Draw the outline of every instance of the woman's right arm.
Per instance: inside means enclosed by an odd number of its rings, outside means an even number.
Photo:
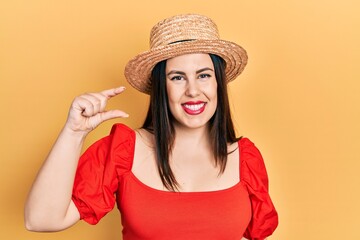
[[[98,93],[88,93],[75,98],[70,108],[68,118],[63,128],[38,174],[31,189],[25,204],[25,225],[28,230],[33,231],[59,231],[68,228],[77,222],[80,218],[80,214],[71,199],[74,180],[77,166],[84,140],[88,133],[98,126],[101,123],[112,118],[127,117],[127,114],[119,110],[115,110],[105,111],[106,104],[109,99],[123,92],[124,88],[120,87],[103,91]]]

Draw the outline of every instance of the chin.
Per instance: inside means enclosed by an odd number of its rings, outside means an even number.
[[[207,127],[209,126],[209,121],[175,121],[174,124],[179,127],[184,128],[193,129],[197,129]]]

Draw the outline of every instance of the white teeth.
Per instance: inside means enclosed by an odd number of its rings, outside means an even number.
[[[185,107],[193,111],[196,111],[203,107],[205,104],[206,103],[200,103],[202,104],[198,104],[192,105],[194,104],[190,105],[184,104],[184,108]]]

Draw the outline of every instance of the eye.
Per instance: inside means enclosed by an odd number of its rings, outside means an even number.
[[[174,76],[170,79],[174,81],[175,81],[184,79],[183,78],[183,76],[177,75],[179,76]]]
[[[200,78],[210,78],[211,76],[212,75],[208,74],[202,73],[204,74],[200,74],[199,77]]]

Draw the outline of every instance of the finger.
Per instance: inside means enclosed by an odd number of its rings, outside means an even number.
[[[125,118],[129,117],[129,114],[126,113],[120,110],[108,110],[110,111],[103,112],[99,114],[100,119],[101,117],[101,122],[104,121],[115,118]]]
[[[78,105],[81,110],[82,115],[86,117],[90,117],[95,115],[101,111],[102,100],[97,97],[92,95],[93,94],[84,94],[79,97]],[[104,102],[105,101],[106,103],[105,97],[102,96]]]
[[[107,98],[101,94],[99,93],[88,93],[82,96],[87,99],[93,103],[94,107],[94,112],[95,114],[99,112],[103,112],[106,106],[107,102]]]
[[[92,116],[96,114],[100,111],[101,102],[100,99],[99,99],[95,97],[90,94],[84,94],[80,96],[79,97],[77,102],[76,102],[81,111],[81,114],[84,116],[88,117]]]
[[[121,86],[122,87],[114,88],[110,89],[102,91],[103,92],[99,92],[109,99],[110,98],[111,98],[121,93],[125,90],[125,87]]]
[[[98,114],[87,119],[86,118],[87,125],[90,129],[94,129],[100,124],[105,121],[116,118],[125,118],[129,116],[128,114],[122,111],[118,110],[111,110],[106,112],[98,113]]]
[[[86,117],[90,117],[95,115],[94,110],[94,106],[92,102],[84,98],[84,99],[81,103],[80,108],[81,106],[82,113],[81,111],[82,116]]]
[[[82,96],[80,96],[75,98],[72,104],[72,107],[73,109],[81,114],[83,114],[85,112],[89,113],[92,112],[93,106],[93,104],[87,99]]]

